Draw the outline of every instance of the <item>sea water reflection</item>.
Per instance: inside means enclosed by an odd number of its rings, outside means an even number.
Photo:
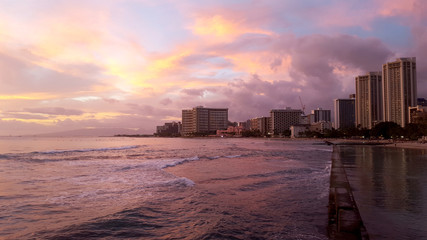
[[[344,146],[340,148],[340,154],[348,176],[355,198],[371,239],[427,239],[427,150],[418,150],[383,147],[361,146],[354,147]]]
[[[317,141],[310,141],[239,138],[25,138],[0,138],[0,239],[303,239],[326,239],[327,208],[332,148]]]

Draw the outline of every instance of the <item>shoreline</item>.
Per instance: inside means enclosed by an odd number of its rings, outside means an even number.
[[[408,149],[412,149],[427,150],[427,144],[425,143],[421,143],[414,141],[410,142],[400,142],[392,143],[384,146],[386,147],[401,148]]]
[[[376,145],[391,148],[389,147],[397,148],[412,149],[416,149],[427,150],[427,143],[423,143],[416,141],[403,141],[381,140],[373,140],[353,139],[333,139],[329,140],[324,140],[326,143],[326,141],[331,143],[335,145]]]
[[[228,137],[225,139],[242,139],[240,138],[249,139],[269,140],[274,141],[310,141],[318,143],[334,145],[374,145],[386,147],[392,147],[408,149],[416,149],[427,150],[427,143],[423,143],[416,140],[412,141],[404,141],[382,140],[358,139],[352,139],[330,138],[300,138],[278,137],[263,138],[251,137]],[[108,137],[121,138],[119,137],[128,138],[170,138],[168,137],[159,137],[147,135],[141,135],[137,136],[133,135],[98,136],[40,136],[34,135],[32,136],[0,136],[0,139],[8,139],[35,138],[104,138]],[[219,137],[208,136],[204,137],[170,137],[172,138],[195,139],[222,139]]]

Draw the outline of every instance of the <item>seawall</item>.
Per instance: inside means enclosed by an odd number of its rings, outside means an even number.
[[[368,240],[369,238],[368,234],[364,225],[357,206],[352,193],[351,188],[344,167],[340,158],[340,150],[339,146],[333,146],[332,161],[330,181],[329,206],[328,211],[328,232],[330,239],[335,239],[339,240],[344,239],[355,239]]]

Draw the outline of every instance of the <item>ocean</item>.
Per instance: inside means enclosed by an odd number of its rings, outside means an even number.
[[[396,239],[402,240],[427,239],[427,150],[394,148],[395,147],[361,146],[341,146],[340,151],[341,159],[345,167],[350,184],[361,215],[371,240]]]
[[[326,239],[328,195],[332,147],[316,141],[297,141],[265,139],[201,138],[187,139],[181,138],[60,138],[22,137],[2,137],[0,141],[0,239]]]

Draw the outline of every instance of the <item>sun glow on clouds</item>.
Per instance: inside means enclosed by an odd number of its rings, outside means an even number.
[[[27,93],[24,95],[0,95],[0,100],[42,100],[58,98],[58,95],[54,95],[49,93]]]
[[[6,117],[1,118],[2,121],[17,121],[21,122],[41,124],[41,125],[50,126],[56,125],[59,122],[66,121],[81,122],[90,120],[91,121],[103,121],[111,119],[115,119],[119,117],[131,116],[131,114],[120,113],[114,112],[106,112],[88,113],[84,113],[80,115],[55,115],[49,114],[21,112],[17,112],[16,115],[20,115],[19,114],[27,116],[26,118]]]
[[[193,28],[193,32],[198,35],[212,35],[218,37],[233,36],[237,35],[242,32],[240,28],[239,30],[238,24],[230,21],[228,21],[221,16],[219,15],[215,15],[215,16],[203,18],[196,19],[196,22]]]
[[[4,41],[5,36],[6,38],[5,34],[7,33],[6,25],[2,22],[4,22],[4,20],[0,18],[0,41]]]
[[[177,62],[184,57],[188,56],[190,54],[190,50],[185,50],[177,53],[173,55],[162,57],[155,59],[145,68],[141,74],[140,78],[136,81],[154,80],[166,75],[177,70],[180,66]],[[139,82],[134,82],[137,83]]]
[[[113,39],[108,30],[108,17],[106,13],[101,10],[88,9],[71,4],[66,4],[62,5],[57,5],[52,7],[55,11],[45,15],[36,12],[28,21],[33,21],[32,25],[31,34],[26,34],[26,38],[19,38],[33,54],[49,60],[55,63],[94,62],[106,56],[102,56],[102,48],[109,44]],[[25,25],[29,22],[16,22],[18,29],[26,29]]]
[[[268,31],[247,27],[244,24],[242,20],[231,20],[227,19],[220,15],[216,15],[208,17],[200,17],[195,20],[195,24],[192,28],[193,33],[200,36],[215,37],[215,40],[224,41],[229,41],[238,36],[247,33],[254,33],[265,34],[267,35],[272,34]]]
[[[398,0],[376,0],[376,1],[379,5],[379,10],[381,15],[386,16],[394,16],[404,14],[412,14],[413,11],[415,7],[417,7],[418,3],[421,3],[420,0],[407,0],[403,3],[402,1]]]
[[[94,60],[90,53],[94,52],[98,48],[102,41],[101,36],[103,35],[98,32],[79,25],[67,23],[54,23],[47,29],[43,29],[43,32],[38,35],[38,39],[36,39],[36,48],[34,49],[34,53],[48,58],[53,58],[60,62],[74,61],[87,62]],[[67,24],[67,28],[63,26]]]
[[[264,76],[268,76],[268,81],[272,81],[280,79],[287,81],[289,80],[288,75],[289,69],[292,63],[292,57],[289,55],[282,56],[273,54],[270,52],[257,52],[257,54],[249,53],[243,53],[227,56],[232,61],[235,66],[235,70],[236,70],[253,74],[259,74]]]

